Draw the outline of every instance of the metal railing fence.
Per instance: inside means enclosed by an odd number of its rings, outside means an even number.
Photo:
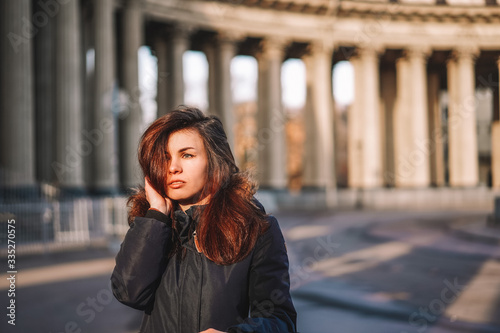
[[[101,197],[97,198],[83,197],[58,201],[46,201],[14,203],[0,203],[0,253],[7,252],[7,221],[14,219],[16,230],[15,234],[16,254],[21,255],[53,252],[77,247],[97,245],[105,245],[111,240],[122,239],[128,229],[127,216],[126,197],[118,196],[114,197]]]

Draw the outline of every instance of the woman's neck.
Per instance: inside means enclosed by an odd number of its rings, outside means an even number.
[[[178,204],[182,211],[186,212],[187,210],[193,206],[198,205],[205,205],[209,202],[209,198],[207,195],[207,197],[194,203],[190,202],[188,203],[184,203],[178,202]]]

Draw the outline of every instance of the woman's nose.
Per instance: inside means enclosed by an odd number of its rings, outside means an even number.
[[[172,173],[177,173],[181,172],[182,169],[181,168],[178,160],[176,159],[171,159],[169,165],[169,172]]]

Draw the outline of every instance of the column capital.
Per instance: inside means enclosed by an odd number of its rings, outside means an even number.
[[[184,23],[180,23],[173,26],[168,26],[165,30],[172,40],[173,39],[188,39],[196,30],[196,26],[191,24]]]
[[[171,34],[173,30],[173,27],[169,26],[161,26],[155,29],[154,28],[153,39],[155,41],[162,40],[166,40]]]
[[[242,33],[236,32],[231,32],[225,31],[218,34],[215,39],[216,39],[216,45],[218,46],[220,50],[226,50],[234,55],[237,53],[237,43],[245,38],[246,35]]]
[[[127,8],[142,8],[143,4],[143,0],[125,0],[124,2],[124,6]]]
[[[410,46],[404,49],[403,52],[403,56],[409,58],[421,58],[426,59],[431,55],[432,51],[431,47],[429,46],[413,45],[415,46]]]
[[[334,45],[333,41],[327,40],[313,40],[309,43],[308,50],[309,50],[311,54],[326,53],[331,54],[333,51],[335,45]]]
[[[474,60],[479,56],[480,52],[480,50],[478,46],[474,45],[462,45],[464,46],[460,46],[453,49],[451,54],[451,58],[456,59],[467,59]]]
[[[385,47],[381,45],[370,45],[372,46],[358,47],[356,49],[356,54],[360,57],[375,57],[377,58],[382,54],[385,49]]]
[[[236,31],[220,30],[222,31],[218,31],[216,38],[219,43],[236,43],[241,41],[245,39],[247,35],[243,32]]]
[[[284,58],[284,53],[286,48],[290,42],[288,39],[280,38],[270,37],[262,40],[260,44],[262,50],[259,55],[268,58]]]
[[[114,4],[114,0],[93,0],[94,5],[97,6],[101,6],[112,5]],[[130,1],[132,0],[128,0]]]
[[[216,36],[210,36],[203,40],[203,41],[201,44],[201,48],[204,53],[213,52],[214,49],[215,51],[215,44],[217,43],[217,39]],[[208,54],[207,57],[208,59]]]

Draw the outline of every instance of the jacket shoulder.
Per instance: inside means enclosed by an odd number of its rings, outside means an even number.
[[[266,211],[264,207],[258,199],[254,196],[252,199],[252,203],[265,214],[266,214]]]
[[[278,220],[272,215],[266,215],[266,220],[268,224],[267,230],[260,235],[255,246],[256,250],[260,248],[271,248],[275,247],[279,248],[282,243],[283,247],[285,242]]]

